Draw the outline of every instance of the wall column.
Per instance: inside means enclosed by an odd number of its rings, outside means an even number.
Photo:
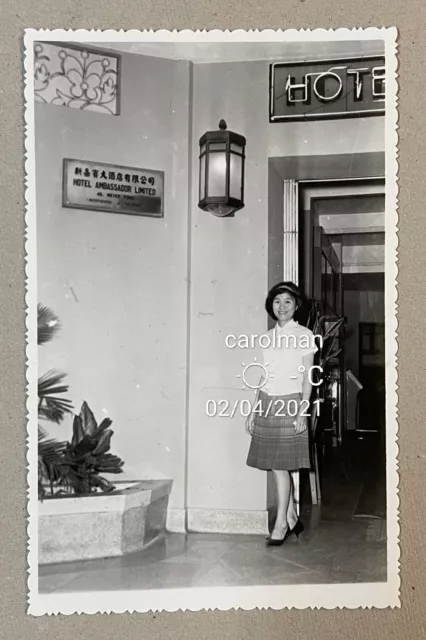
[[[299,227],[298,184],[294,179],[284,180],[283,217],[284,221],[283,234],[283,280],[293,282],[299,286]],[[300,512],[300,473],[297,471],[292,473],[292,477],[294,486],[294,497],[298,516]]]

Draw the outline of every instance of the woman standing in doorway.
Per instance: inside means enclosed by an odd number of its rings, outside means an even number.
[[[298,536],[304,528],[297,515],[291,472],[311,467],[308,425],[311,390],[309,371],[313,364],[314,354],[317,350],[312,332],[295,321],[294,317],[301,304],[301,296],[298,288],[293,282],[281,282],[273,287],[268,294],[265,304],[266,311],[277,324],[268,332],[269,340],[263,351],[265,373],[261,378],[255,402],[246,423],[246,430],[252,436],[246,465],[262,470],[272,471],[277,495],[277,515],[273,531],[267,539],[267,546],[281,545],[291,534]]]

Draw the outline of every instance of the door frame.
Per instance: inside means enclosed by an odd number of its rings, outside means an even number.
[[[300,197],[304,188],[328,185],[350,186],[365,183],[383,185],[383,191],[385,195],[385,153],[381,151],[355,154],[343,154],[338,157],[329,155],[319,156],[294,156],[282,158],[276,158],[270,157],[268,161],[268,175],[270,175],[271,167],[277,168],[276,160],[284,160],[285,165],[285,177],[279,172],[283,180],[294,180],[298,199],[295,203],[298,230],[297,249],[297,255],[298,283],[303,291],[306,276],[303,266],[303,254],[304,250],[303,243],[305,231],[303,216],[303,209],[300,205]],[[267,510],[275,505],[275,493],[272,480],[269,472],[267,476],[266,499]],[[292,473],[296,506],[298,513],[300,512],[300,472],[296,471]],[[352,177],[336,177],[336,172],[341,170],[359,174]],[[318,169],[318,165],[326,177],[318,178],[311,177]],[[364,175],[364,170],[373,167],[380,170],[372,172],[368,175]],[[286,228],[285,211],[283,211],[284,217],[284,232],[291,231]],[[269,202],[267,212],[271,211]],[[331,175],[335,177],[327,177]]]
[[[385,176],[376,176],[367,177],[345,178],[335,179],[331,178],[323,179],[305,179],[297,182],[299,197],[299,209],[298,213],[300,233],[299,242],[299,272],[300,276],[299,285],[310,298],[315,298],[314,294],[318,287],[317,278],[321,278],[321,273],[315,273],[313,261],[314,250],[323,251],[324,234],[328,239],[328,235],[323,233],[322,228],[314,223],[315,209],[315,201],[321,198],[317,195],[312,196],[309,201],[310,207],[306,209],[302,206],[304,199],[304,191],[310,187],[339,186],[350,187],[354,185],[377,186],[382,188],[385,196]],[[342,363],[341,370],[341,382],[339,386],[339,403],[341,407],[339,414],[339,440],[340,444],[343,435],[346,413],[346,383]],[[309,211],[309,230],[308,255],[311,262],[310,266],[311,274],[306,273],[304,252],[306,248],[307,221],[305,215],[306,211]],[[343,291],[343,262],[340,258],[340,266],[339,299],[340,314],[344,316]],[[343,341],[342,350],[342,358],[344,362],[345,345]],[[330,259],[334,252],[330,241]],[[337,199],[342,196],[336,195]]]

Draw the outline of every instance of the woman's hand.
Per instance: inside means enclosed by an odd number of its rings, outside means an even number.
[[[245,425],[245,429],[248,434],[251,435],[253,434],[253,428],[254,418],[254,414],[252,413],[246,418]]]
[[[299,414],[298,414],[295,421],[295,432],[296,434],[300,434],[307,430],[308,427],[307,418],[306,416]]]

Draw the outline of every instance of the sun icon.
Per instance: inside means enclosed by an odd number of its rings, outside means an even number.
[[[266,385],[269,379],[274,377],[274,375],[268,372],[269,363],[261,364],[255,357],[253,362],[247,365],[244,363],[242,363],[243,370],[242,374],[238,374],[237,377],[242,379],[243,383],[242,389],[244,390],[248,388],[253,390],[254,394],[260,389],[263,388],[267,391],[267,387]],[[259,384],[254,385],[247,381],[246,376],[247,372],[254,367],[257,367],[261,369],[261,372],[264,378],[264,380]]]

